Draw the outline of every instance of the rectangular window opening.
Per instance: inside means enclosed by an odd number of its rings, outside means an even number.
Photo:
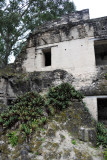
[[[51,48],[47,48],[49,49],[43,49],[44,58],[45,64],[44,62],[45,66],[51,66]]]
[[[95,41],[94,44],[95,55],[96,65],[107,65],[107,40],[101,40],[99,41]]]
[[[101,122],[103,122],[106,126],[107,124],[107,98],[97,98],[97,102],[98,112],[98,121]]]
[[[7,103],[8,107],[10,105],[12,105],[12,103],[13,99],[7,99]]]

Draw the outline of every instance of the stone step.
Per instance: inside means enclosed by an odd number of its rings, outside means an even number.
[[[79,139],[85,142],[91,142],[95,147],[96,145],[96,129],[94,128],[87,128],[83,126],[81,126],[79,130]]]

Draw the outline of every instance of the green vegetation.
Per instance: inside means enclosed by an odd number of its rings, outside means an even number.
[[[26,136],[31,134],[36,128],[44,123],[45,123],[46,119],[45,115],[45,103],[43,97],[42,97],[37,93],[33,92],[29,92],[24,95],[17,98],[13,103],[13,105],[8,107],[8,112],[5,112],[1,114],[0,119],[0,123],[3,127],[5,129],[10,128],[16,124],[16,123],[20,124],[18,126],[21,132],[25,134]]]
[[[70,2],[70,0],[56,0],[58,1],[52,0],[5,0],[1,0],[0,3],[0,67],[6,66],[8,64],[9,56],[12,54],[16,56],[17,55],[21,52],[22,48],[25,48],[26,44],[25,45],[26,37],[27,39],[29,33],[35,29],[37,27],[45,22],[58,18],[62,15],[75,11],[75,6],[73,2]]]
[[[46,95],[44,99],[42,96],[35,92],[29,92],[24,95],[19,97],[14,101],[12,105],[8,107],[8,112],[3,112],[0,117],[0,126],[1,124],[4,130],[5,130],[10,128],[14,126],[15,130],[17,128],[24,136],[28,138],[31,134],[46,123],[47,119],[50,116],[54,115],[57,111],[61,111],[61,110],[66,108],[69,107],[73,98],[78,100],[81,101],[83,97],[83,95],[76,91],[71,85],[67,83],[64,83],[56,87],[50,89],[47,95]],[[15,133],[14,135],[13,133],[9,135],[9,139],[11,140],[11,143],[14,144]]]
[[[5,131],[10,128],[11,130],[12,126],[16,131],[16,128],[18,132],[14,131],[8,134],[9,140],[9,141],[12,145],[13,146],[17,144],[18,143],[18,139],[20,136],[15,133],[21,133],[21,136],[23,136],[28,139],[29,139],[32,134],[39,129],[41,129],[44,131],[43,125],[44,127],[44,125],[50,117],[55,115],[55,113],[58,113],[63,110],[69,107],[73,100],[74,99],[78,99],[78,101],[82,101],[83,95],[79,92],[74,89],[71,85],[67,83],[64,83],[54,88],[50,88],[48,94],[43,97],[37,93],[35,92],[29,92],[19,97],[14,101],[12,105],[8,107],[8,112],[4,111],[0,116],[0,124],[3,128],[4,132]],[[97,146],[101,145],[106,148],[107,146],[107,130],[104,126],[103,124],[99,123],[97,125]],[[76,144],[76,140],[72,140],[72,144]],[[106,156],[106,150],[105,152],[105,158]],[[44,139],[41,140],[44,141]]]
[[[74,138],[72,141],[72,144],[76,145],[76,140]]]
[[[97,123],[97,146],[100,146],[101,145],[105,148],[107,148],[107,128],[105,128],[105,126],[101,123]]]
[[[107,160],[107,147],[104,152],[104,160]]]
[[[56,87],[52,88],[50,88],[48,93],[47,96],[47,105],[49,106],[53,106],[53,107],[57,112],[57,110],[61,110],[66,108],[70,106],[72,99],[77,99],[81,101],[83,97],[83,95],[79,92],[75,90],[76,89],[69,84],[67,83],[62,83],[62,84]],[[52,111],[52,108],[51,109]]]
[[[16,134],[18,133],[14,131],[8,134],[9,140],[10,143],[13,147],[17,145],[18,141],[18,136]]]

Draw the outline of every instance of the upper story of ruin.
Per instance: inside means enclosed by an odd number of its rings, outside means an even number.
[[[39,71],[49,71],[57,69],[63,69],[71,72],[74,74],[81,74],[88,71],[95,71],[96,67],[96,66],[107,65],[107,17],[103,17],[94,19],[90,19],[89,16],[89,10],[87,9],[85,10],[79,11],[71,13],[72,14],[62,16],[61,18],[55,21],[48,22],[40,27],[34,30],[29,36],[27,41],[27,45],[26,52],[23,59],[21,59],[21,65],[24,71],[28,72]],[[18,62],[16,59],[16,64],[18,64],[20,60],[20,58]]]

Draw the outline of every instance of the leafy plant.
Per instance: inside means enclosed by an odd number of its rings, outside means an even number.
[[[105,148],[107,148],[107,128],[105,128],[105,127],[102,123],[98,123],[97,126],[97,146],[103,145],[102,146]]]
[[[83,95],[74,89],[71,85],[67,83],[64,83],[56,87],[50,89],[46,97],[44,99],[42,96],[35,92],[29,92],[23,95],[24,96],[20,96],[14,101],[13,101],[12,105],[8,107],[8,112],[3,112],[0,116],[0,125],[2,125],[3,129],[7,129],[12,127],[13,126],[15,127],[13,128],[18,128],[23,135],[25,136],[23,137],[29,138],[32,133],[36,130],[42,126],[46,123],[48,114],[53,115],[58,111],[59,111],[68,107],[71,103],[72,99],[77,99],[80,101],[82,100],[83,96]],[[14,131],[13,133],[9,134],[9,138],[12,144],[14,145],[17,143],[15,143],[17,139],[15,136],[15,135]]]
[[[10,55],[18,55],[21,51],[25,53],[27,53],[21,48],[25,48],[26,44],[25,41],[28,36],[29,33],[37,27],[45,22],[58,18],[65,14],[70,13],[73,11],[75,11],[75,6],[73,2],[70,2],[70,0],[64,1],[66,0],[56,0],[58,1],[50,0],[6,0],[2,0],[2,3],[0,0],[0,67],[4,67],[3,66],[8,64],[8,60]],[[22,56],[22,52],[20,55]]]
[[[9,141],[10,143],[13,147],[17,145],[18,141],[18,136],[16,134],[18,133],[14,131],[8,134]]]
[[[107,147],[104,152],[104,160],[107,160]]]
[[[29,92],[24,95],[19,97],[14,101],[12,106],[9,106],[8,111],[8,113],[5,112],[1,114],[0,119],[0,123],[5,129],[10,128],[18,122],[19,122],[20,126],[18,126],[22,132],[23,132],[27,135],[30,135],[36,128],[45,123],[46,119],[45,114],[46,111],[45,107],[45,103],[43,97],[38,94],[39,93],[33,92]]]
[[[74,138],[72,141],[72,144],[76,145],[76,140]]]
[[[38,156],[39,154],[38,150],[35,154]]]
[[[57,110],[61,110],[67,108],[71,103],[72,99],[78,99],[80,101],[82,100],[83,96],[80,92],[76,91],[75,88],[70,85],[71,84],[66,83],[62,83],[62,84],[56,87],[52,88],[50,88],[48,93],[47,96],[47,104],[48,106],[52,106]],[[52,107],[49,108],[51,113],[52,111],[53,113]]]

